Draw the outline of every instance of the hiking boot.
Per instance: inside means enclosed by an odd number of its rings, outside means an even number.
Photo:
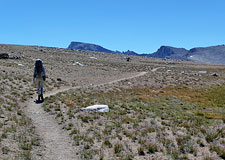
[[[42,102],[44,102],[44,98],[42,93],[40,96]]]
[[[37,104],[42,103],[41,99],[42,99],[41,95],[38,95],[38,99],[34,102]]]
[[[38,95],[38,101],[40,101],[41,97],[41,95]]]

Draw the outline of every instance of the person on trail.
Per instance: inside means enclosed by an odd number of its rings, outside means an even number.
[[[128,63],[131,59],[130,58],[130,57],[127,57],[126,61],[127,60]]]
[[[37,88],[38,98],[39,99],[35,102],[42,102],[44,101],[43,92],[44,82],[46,78],[45,72],[45,68],[44,68],[42,60],[38,59],[35,62],[34,66],[33,81]]]

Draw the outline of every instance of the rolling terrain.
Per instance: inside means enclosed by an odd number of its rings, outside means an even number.
[[[127,62],[124,55],[92,51],[67,49],[50,47],[11,45],[0,45],[0,53],[7,53],[12,57],[20,58],[0,59],[0,159],[30,159],[34,160],[49,159],[103,159],[107,160],[124,159],[183,159],[218,160],[225,159],[225,66],[180,60],[161,59],[130,55],[131,61]],[[34,61],[38,58],[42,59],[46,70],[47,78],[45,84],[45,103],[35,105],[34,101],[37,97],[32,80]],[[110,112],[106,113],[90,112],[84,112],[80,109],[95,104],[104,104],[109,106]]]

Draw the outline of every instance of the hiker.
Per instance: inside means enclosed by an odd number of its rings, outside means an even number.
[[[45,72],[45,68],[44,68],[42,60],[38,59],[35,62],[34,66],[33,81],[37,88],[38,98],[39,99],[35,102],[39,102],[39,103],[44,101],[43,92],[44,82],[46,78]]]
[[[130,57],[127,57],[127,62],[129,62],[131,60]]]

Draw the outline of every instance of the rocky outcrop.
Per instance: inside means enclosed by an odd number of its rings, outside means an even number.
[[[114,51],[109,50],[98,45],[88,43],[78,42],[71,42],[71,43],[68,47],[68,49],[81,50],[82,50],[94,51],[99,52],[114,53]]]
[[[157,51],[152,54],[149,55],[149,57],[160,58],[175,59],[179,59],[184,60],[186,59],[186,55],[188,52],[189,51],[183,48],[178,48],[167,46],[161,46]]]
[[[9,54],[5,53],[0,53],[0,59],[8,59],[9,58]]]

